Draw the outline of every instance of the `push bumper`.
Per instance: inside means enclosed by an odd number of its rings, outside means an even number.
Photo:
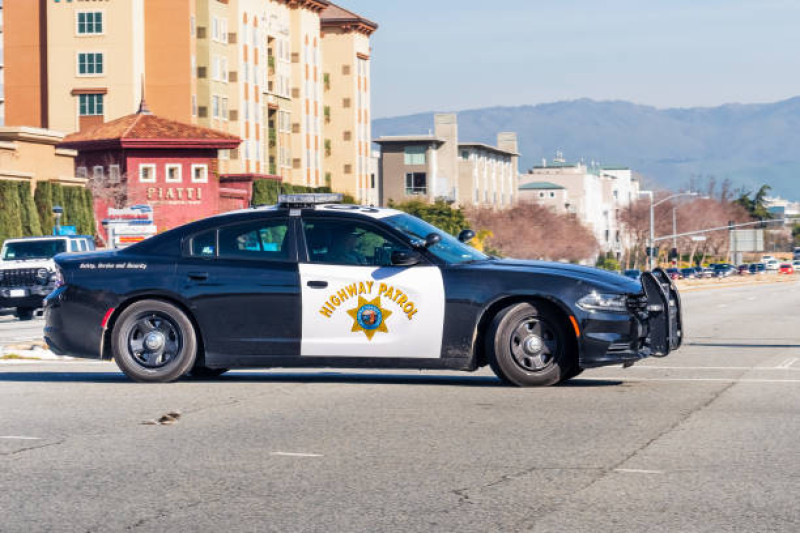
[[[679,293],[667,274],[661,268],[642,275],[643,295],[630,297],[628,302],[629,314],[599,313],[585,319],[582,326],[580,366],[586,368],[622,364],[627,366],[647,357],[665,357],[681,346],[683,338],[683,328],[682,307]]]

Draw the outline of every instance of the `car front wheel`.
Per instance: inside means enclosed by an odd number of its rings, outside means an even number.
[[[115,361],[121,370],[133,380],[143,382],[169,382],[177,380],[188,372],[193,366],[196,360],[197,342],[193,325],[183,311],[166,302],[154,300],[144,300],[135,303],[124,310],[116,321],[112,334],[112,347]]]
[[[554,385],[579,373],[576,354],[569,349],[573,344],[567,342],[567,329],[563,319],[553,310],[545,304],[518,303],[505,308],[495,316],[490,326],[486,340],[486,347],[490,366],[497,376],[507,383],[521,387],[537,387]]]

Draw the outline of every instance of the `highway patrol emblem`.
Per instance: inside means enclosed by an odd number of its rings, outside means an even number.
[[[380,295],[371,301],[369,301],[359,295],[357,307],[347,311],[354,321],[351,331],[354,332],[363,331],[370,341],[377,332],[389,333],[385,321],[393,313],[381,307]]]

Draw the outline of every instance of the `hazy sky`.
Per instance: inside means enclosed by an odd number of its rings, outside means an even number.
[[[662,107],[712,106],[732,102],[767,102],[800,95],[800,0],[338,0],[341,5],[381,24],[373,39],[373,114],[375,118],[435,110],[459,110],[498,105],[532,104],[585,97],[602,100],[625,100]]]

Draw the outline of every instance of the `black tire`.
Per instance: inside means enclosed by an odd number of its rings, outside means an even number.
[[[34,308],[17,308],[15,314],[17,318],[21,321],[29,321],[33,319],[35,310]]]
[[[142,300],[125,309],[117,319],[111,336],[112,348],[116,364],[131,379],[141,382],[172,382],[186,374],[195,364],[197,353],[197,337],[193,325],[185,314],[175,306],[166,302],[155,300]]]
[[[229,369],[223,368],[210,368],[203,366],[196,366],[189,372],[189,377],[193,379],[212,379],[220,376],[229,371]]]
[[[547,304],[518,303],[505,308],[494,317],[486,336],[486,350],[491,368],[500,379],[509,384],[520,387],[540,387],[553,385],[577,375],[577,355],[573,349],[574,343],[569,341],[567,325],[561,316]]]

